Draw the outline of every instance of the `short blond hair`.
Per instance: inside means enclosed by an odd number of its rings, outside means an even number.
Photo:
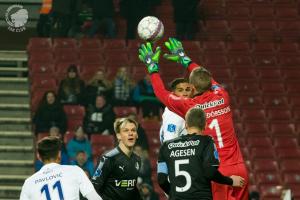
[[[136,121],[133,119],[129,117],[124,117],[122,118],[117,118],[114,123],[114,130],[116,134],[121,132],[120,131],[120,130],[123,126],[124,125],[127,123],[133,123],[136,127],[137,129],[138,125],[137,121]]]

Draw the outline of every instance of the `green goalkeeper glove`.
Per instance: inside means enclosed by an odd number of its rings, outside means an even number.
[[[164,58],[168,59],[169,60],[174,61],[181,64],[186,68],[187,68],[191,61],[191,59],[187,56],[186,55],[183,48],[182,43],[178,40],[174,38],[169,38],[169,42],[165,42],[165,45],[167,48],[171,53],[172,54],[164,54]]]
[[[157,47],[155,51],[156,52],[153,52],[151,43],[147,42],[146,45],[144,44],[143,43],[139,49],[139,58],[142,62],[146,64],[148,72],[151,74],[159,71],[159,68],[158,63],[161,51],[160,47]]]

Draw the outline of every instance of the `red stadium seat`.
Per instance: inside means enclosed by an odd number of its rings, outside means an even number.
[[[154,131],[158,131],[160,130],[160,126],[161,126],[160,122],[159,122],[155,120],[142,120],[140,123],[143,128],[147,131],[151,131],[150,130]]]
[[[266,136],[270,135],[269,134],[269,130],[268,125],[264,122],[244,122],[245,129],[245,134],[249,137]]]
[[[262,68],[259,68],[258,71],[259,76],[262,80],[267,79],[280,80],[282,76],[282,75],[279,69]]]
[[[90,141],[91,140],[93,155],[96,156],[102,155],[104,153],[109,150],[113,149],[115,145],[114,138],[114,136],[110,135],[103,135],[97,134],[93,134],[92,133]]]
[[[261,85],[262,90],[263,94],[277,94],[277,95],[281,94],[285,94],[285,90],[286,91],[283,83],[281,82],[275,81],[273,82],[262,82]]]
[[[284,173],[283,176],[283,182],[288,185],[295,184],[299,184],[300,187],[300,170],[299,172],[289,173]]]
[[[118,107],[114,107],[113,109],[116,115],[116,117],[123,117],[127,116],[131,114],[137,114],[137,111],[136,107],[126,106],[116,106]]]
[[[219,1],[217,4],[213,3],[208,3],[207,1],[207,4],[202,4],[203,10],[205,12],[205,16],[209,18],[210,19],[220,19],[218,20],[224,19],[226,14],[226,10],[219,4]]]
[[[299,172],[300,166],[300,160],[298,159],[288,159],[284,160],[281,160],[280,163],[281,172],[285,173],[290,172]]]
[[[265,158],[270,158],[274,159],[275,157],[275,150],[274,152],[273,148],[257,147],[253,147],[250,152],[250,156],[252,160],[259,159],[263,159],[261,158],[267,159]]]
[[[79,42],[79,46],[80,50],[94,49],[100,51],[103,47],[103,45],[102,45],[100,40],[96,38],[81,38]]]
[[[72,49],[57,49],[54,53],[55,57],[54,55],[56,63],[59,62],[73,62],[75,61],[76,63],[79,58],[79,56],[78,56],[77,52]]]
[[[256,179],[257,183],[262,184],[275,184],[280,185],[281,181],[281,179],[280,175],[276,172],[261,172],[256,174]]]
[[[77,50],[77,41],[75,39],[69,38],[55,38],[53,41],[53,48],[55,49],[59,49],[63,48]]]
[[[300,151],[299,147],[293,148],[286,147],[284,148],[276,148],[276,153],[278,160],[291,159],[300,159]]]
[[[275,14],[277,15],[275,15],[278,20],[292,20],[299,19],[297,7],[293,6],[276,6],[275,9]]]
[[[204,53],[221,53],[225,52],[225,43],[222,41],[203,41],[202,46]]]
[[[243,69],[245,68],[233,68],[233,73],[234,79],[247,79],[254,80],[258,78],[256,77],[258,77],[255,69],[247,68]]]
[[[103,58],[102,54],[98,53],[81,53],[80,56],[80,63],[83,64],[96,64],[103,65],[105,62],[104,58]]]
[[[218,81],[219,79],[223,79],[230,80],[232,79],[232,75],[229,69],[223,68],[214,68],[209,71],[211,72],[213,77],[214,77],[214,79]]]
[[[105,39],[104,41],[103,39],[103,44],[105,51],[108,50],[125,50],[126,48],[126,41],[123,39]]]
[[[259,43],[254,43],[253,46],[253,52],[256,53],[274,53],[276,48],[275,44],[272,42],[257,42]]]
[[[284,67],[289,66],[299,66],[300,62],[300,59],[297,53],[296,55],[294,54],[290,54],[282,53],[277,55],[278,57],[279,64]]]
[[[223,20],[206,20],[205,25],[203,28],[203,31],[205,31],[206,36],[208,40],[225,39],[227,39],[226,38],[228,34],[228,26],[227,21]]]
[[[299,191],[300,184],[290,184],[289,187],[291,188],[294,199],[299,199],[300,197],[300,189]]]
[[[200,44],[198,41],[194,41],[184,40],[183,39],[182,44],[184,47],[184,49],[188,52],[199,52],[201,51]]]
[[[253,6],[252,9],[252,16],[253,20],[273,20],[274,18],[274,13],[275,15],[273,7],[257,6]]]
[[[233,41],[248,41],[251,39],[252,35],[252,25],[251,21],[243,20],[231,20],[229,23],[229,28],[230,32],[229,33]]]
[[[225,55],[221,54],[218,55],[214,54],[206,54],[202,55],[204,56],[204,61],[205,65],[209,68],[218,67],[222,67],[226,66],[227,62],[227,59]]]
[[[85,108],[83,106],[75,105],[64,105],[64,110],[66,114],[68,119],[71,120],[75,119],[79,119],[83,120],[85,113]]]
[[[38,141],[50,135],[48,134],[50,133],[38,133],[36,139],[37,137],[36,141]]]
[[[283,73],[283,77],[287,80],[298,80],[298,79],[300,76],[300,72],[298,68],[294,68],[294,67],[292,68],[287,68],[281,69],[282,73]]]
[[[57,85],[56,81],[53,77],[49,78],[40,77],[36,76],[37,77],[32,77],[31,82],[32,82],[31,85],[31,91],[33,91],[39,88],[39,89],[43,88],[42,89],[52,90],[56,91],[57,89]]]
[[[299,147],[297,139],[293,137],[275,137],[274,140],[274,146],[277,148],[292,148],[297,149]]]
[[[241,95],[249,95],[253,94],[254,95],[259,95],[261,91],[260,90],[259,85],[256,83],[251,82],[247,81],[235,81],[234,84],[235,89],[238,94]]]
[[[292,20],[282,20],[278,21],[278,25],[280,36],[281,36],[283,41],[295,42],[298,41],[299,37],[300,29],[300,22],[294,19]]]
[[[272,54],[253,54],[253,58],[254,62],[255,63],[257,67],[269,66],[273,67],[277,65],[277,63],[276,56],[275,56]]]
[[[243,137],[244,136],[243,125],[242,123],[235,122],[234,125],[235,132],[238,138]]]
[[[287,98],[285,96],[273,95],[267,95],[263,97],[263,100],[266,108],[277,108],[288,107],[289,105]]]
[[[253,147],[268,148],[272,148],[272,143],[270,138],[266,136],[262,137],[249,137],[246,142],[248,147],[252,148]]]
[[[251,58],[249,55],[237,54],[230,54],[228,57],[228,61],[230,65],[234,67],[241,66],[247,68],[249,66],[251,67],[253,64],[252,56]]]
[[[290,110],[286,109],[269,109],[267,112],[267,113],[269,120],[274,121],[290,121],[292,119],[292,115]]]
[[[260,192],[262,200],[263,199],[269,198],[272,197],[270,198],[280,199],[282,191],[282,186],[275,185],[271,184],[261,184],[260,187],[259,186],[261,192]]]
[[[260,42],[273,42],[276,38],[277,28],[276,21],[266,20],[253,20],[253,27],[255,34],[255,39]]]
[[[263,101],[261,97],[262,96],[252,95],[242,95],[238,97],[238,103],[241,109],[244,108],[263,108]]]
[[[300,86],[298,81],[294,80],[295,81],[286,81],[286,87],[288,94],[299,94],[300,90]]]
[[[299,45],[295,42],[282,42],[284,43],[279,43],[278,46],[278,52],[281,53],[297,53],[299,51],[298,46]]]
[[[254,165],[253,163],[254,170],[256,173],[259,172],[276,172],[274,173],[278,172],[278,165],[276,161],[272,159],[258,159],[253,161]]]
[[[246,20],[250,18],[250,11],[249,7],[245,6],[231,6],[227,7],[227,19],[231,20],[233,19],[244,20],[244,19]]]
[[[294,124],[289,122],[290,121],[282,122],[275,123],[273,119],[270,124],[270,130],[272,134],[272,136],[276,136],[291,137],[296,136],[295,124],[294,126]],[[284,139],[283,137],[282,139]]]
[[[292,107],[295,108],[300,108],[300,96],[296,95],[298,96],[291,96],[289,97],[289,101]]]
[[[241,54],[248,54],[250,51],[250,46],[249,42],[231,42],[227,44],[227,52],[230,54],[236,53]]]
[[[31,63],[29,67],[29,72],[31,77],[37,76],[44,77],[53,77],[54,73],[54,65],[51,63],[38,62],[36,63]]]
[[[266,119],[266,114],[264,110],[265,109],[254,109],[248,108],[250,109],[242,109],[241,112],[241,116],[244,122],[247,121],[253,121],[264,122]]]
[[[34,51],[38,51],[42,50],[51,51],[52,49],[52,45],[51,38],[36,38],[32,37],[31,39],[30,37],[27,47],[27,51],[29,52]]]
[[[83,125],[83,120],[79,119],[70,119],[72,120],[67,120],[67,128],[68,126],[67,130],[70,131],[75,131],[78,127]]]
[[[42,52],[39,51],[35,52],[31,52],[29,56],[29,65],[30,67],[31,63],[35,63],[37,62],[42,63],[40,62],[49,63],[53,63],[54,57],[53,59],[53,55],[51,51],[46,51]]]

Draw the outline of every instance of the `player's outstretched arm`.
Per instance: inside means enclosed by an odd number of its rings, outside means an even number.
[[[158,64],[161,51],[160,47],[158,46],[155,51],[156,52],[153,52],[151,43],[147,42],[146,44],[142,44],[140,48],[139,49],[139,54],[138,56],[141,61],[147,66],[147,69],[150,74],[154,73],[158,73],[159,71],[159,66]]]
[[[170,52],[170,54],[164,54],[164,58],[165,58],[168,60],[179,63],[185,68],[188,68],[189,64],[192,62],[190,58],[186,55],[184,50],[183,47],[182,43],[178,40],[174,38],[169,38],[169,39],[166,43],[165,41],[165,45]]]

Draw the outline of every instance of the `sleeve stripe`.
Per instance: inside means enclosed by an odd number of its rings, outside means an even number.
[[[159,162],[157,165],[157,173],[161,173],[168,174],[168,168],[166,162]]]

